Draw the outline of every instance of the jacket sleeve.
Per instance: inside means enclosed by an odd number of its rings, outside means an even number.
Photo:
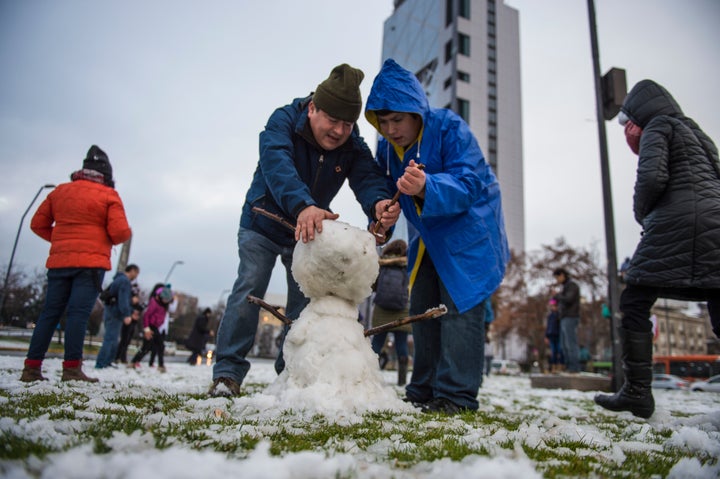
[[[118,282],[117,291],[118,305],[118,309],[120,313],[123,318],[128,317],[132,315],[132,309],[130,301],[131,295],[131,285],[129,281],[122,280]]]
[[[296,217],[303,208],[316,204],[307,185],[303,182],[298,173],[295,163],[295,156],[293,140],[295,120],[296,116],[292,114],[294,106],[287,106],[276,110],[270,118],[264,130],[260,134],[259,144],[260,152],[259,166],[267,187],[276,203],[290,216]]]
[[[108,197],[107,231],[112,243],[116,245],[123,243],[131,238],[132,232],[127,220],[123,204],[117,192],[113,188]]]
[[[439,137],[441,143],[439,149],[441,158],[430,158],[427,163],[440,165],[440,171],[435,167],[430,167],[426,173],[426,188],[422,214],[423,218],[440,217],[446,217],[464,213],[484,195],[487,195],[487,188],[481,176],[481,166],[485,165],[484,156],[475,138],[466,123],[458,118],[451,118],[440,127]]]
[[[33,215],[30,226],[32,231],[39,236],[49,242],[51,241],[54,219],[49,197],[43,201],[34,215]]]
[[[379,201],[391,198],[393,194],[388,186],[389,181],[384,175],[383,171],[377,162],[373,158],[371,151],[363,139],[358,135],[354,134],[351,138],[355,143],[355,149],[357,156],[353,160],[351,169],[348,175],[348,183],[366,215],[373,220],[375,220],[375,204]]]
[[[664,193],[669,181],[669,138],[672,134],[672,125],[660,116],[650,122],[643,131],[641,138],[638,161],[637,175],[634,192],[633,210],[636,221],[642,225],[645,218],[655,207],[659,199]]]

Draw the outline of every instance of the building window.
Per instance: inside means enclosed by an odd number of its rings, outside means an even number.
[[[452,23],[454,15],[453,14],[453,6],[454,0],[446,0],[446,21],[445,25],[446,27],[450,25]]]
[[[459,13],[458,11],[459,16],[466,19],[470,19],[470,0],[459,0]]]
[[[470,102],[464,99],[458,98],[457,101],[457,113],[469,124],[470,108]]]
[[[452,79],[453,78],[449,77],[445,80],[444,85],[444,89],[447,90],[452,84]]]
[[[459,53],[466,56],[470,56],[470,38],[467,34],[458,33],[458,49]]]
[[[495,1],[493,0],[489,0],[488,3],[488,12],[490,13],[494,13],[496,10]]]
[[[458,80],[470,83],[470,75],[467,73],[462,71],[458,71],[457,74],[457,76]]]
[[[451,109],[451,104],[449,103],[447,104],[442,108],[447,109],[449,109],[447,110]]]
[[[445,63],[447,63],[452,59],[453,51],[452,44],[452,40],[449,40],[445,45]]]

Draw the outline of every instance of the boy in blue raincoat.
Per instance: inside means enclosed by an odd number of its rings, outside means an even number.
[[[408,259],[411,288],[410,315],[419,314],[442,303],[448,307],[448,313],[442,318],[413,323],[413,334],[415,346],[414,367],[411,382],[406,388],[407,400],[427,411],[437,411],[451,414],[478,408],[477,394],[481,383],[484,354],[485,303],[501,283],[509,256],[498,182],[468,125],[451,110],[431,108],[419,82],[412,73],[389,58],[375,79],[366,106],[365,117],[382,135],[377,150],[376,160],[384,170],[392,189],[402,192],[399,203],[410,225]]]

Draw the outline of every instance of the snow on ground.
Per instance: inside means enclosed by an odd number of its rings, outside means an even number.
[[[397,468],[383,457],[390,444],[383,443],[365,450],[356,447],[358,453],[335,453],[331,451],[287,453],[280,457],[271,455],[267,441],[260,442],[247,457],[232,456],[210,450],[199,450],[178,444],[162,450],[155,448],[153,438],[149,433],[115,434],[111,442],[112,452],[94,455],[91,444],[72,447],[68,451],[29,461],[29,466],[16,462],[0,463],[0,477],[16,479],[35,477],[62,479],[81,479],[150,477],[154,479],[195,478],[202,474],[224,477],[277,478],[309,478],[362,477],[383,479],[398,478],[541,478],[534,463],[517,448],[511,455],[497,445],[507,441],[533,446],[556,438],[581,440],[593,446],[586,454],[601,454],[620,465],[628,452],[662,448],[643,440],[654,430],[670,427],[674,432],[662,447],[678,447],[717,457],[720,453],[720,394],[655,390],[657,412],[647,421],[637,420],[628,414],[603,413],[610,418],[627,418],[627,440],[613,444],[613,437],[608,431],[584,421],[589,413],[578,404],[593,397],[591,392],[531,389],[528,377],[491,377],[485,380],[479,396],[482,410],[495,410],[497,406],[509,411],[528,411],[528,419],[515,430],[499,428],[492,436],[480,428],[467,429],[462,437],[465,441],[484,444],[492,457],[471,455],[458,462],[445,459],[417,464],[408,469]],[[202,399],[192,399],[192,412],[182,411],[172,415],[155,414],[148,421],[176,420],[181,422],[211,415],[222,409],[233,416],[268,424],[280,414],[292,414],[295,421],[313,420],[312,413],[297,410],[281,411],[275,398],[262,389],[276,380],[272,361],[254,359],[245,386],[256,385],[257,393],[234,399],[204,397],[211,382],[211,367],[168,362],[165,375],[146,367],[137,371],[124,368],[96,370],[86,365],[86,372],[101,378],[97,384],[60,383],[61,359],[45,360],[44,372],[49,381],[27,385],[19,381],[23,357],[0,356],[0,411],[15,397],[23,394],[64,393],[81,392],[90,397],[86,414],[93,414],[118,405],[107,400],[119,396],[153,396],[160,391],[170,394],[198,394]],[[11,431],[33,441],[62,445],[72,433],[73,424],[43,416],[26,422],[0,417],[0,435]],[[703,465],[696,459],[683,459],[675,465],[669,478],[720,478],[720,466]],[[401,394],[401,390],[391,385],[396,379],[395,371],[382,371],[386,385]],[[238,440],[225,429],[225,441]],[[412,418],[415,413],[398,413],[398,417]],[[353,421],[351,414],[337,419]]]

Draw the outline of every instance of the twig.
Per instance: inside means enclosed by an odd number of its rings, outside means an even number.
[[[278,311],[277,309],[261,299],[253,296],[252,295],[248,295],[246,300],[250,303],[256,304],[269,312],[278,319],[288,326],[292,325],[292,320],[287,317]]]
[[[407,324],[424,320],[437,318],[447,313],[447,308],[444,304],[429,310],[422,314],[407,317],[373,328],[368,329],[364,333],[365,337],[370,336],[383,332],[388,331]]]
[[[294,232],[297,227],[280,216],[269,212],[261,208],[257,207],[252,207],[252,211],[259,214],[267,217],[281,224],[289,229]]]
[[[397,203],[402,192],[397,191],[392,198],[390,202],[385,205],[384,211],[388,211],[393,205]],[[386,236],[377,232],[382,222],[378,219],[375,224],[372,231],[373,234],[381,238]],[[423,170],[425,167],[425,165],[420,163],[416,165],[416,169]]]

